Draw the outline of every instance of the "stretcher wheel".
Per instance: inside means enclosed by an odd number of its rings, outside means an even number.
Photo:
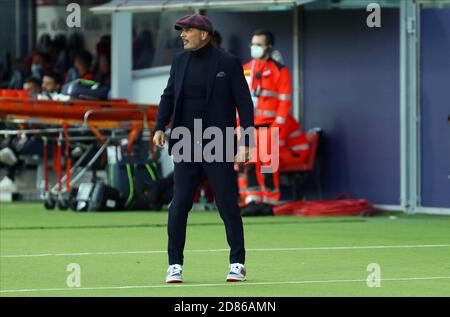
[[[54,199],[50,197],[44,200],[44,206],[47,210],[51,210],[55,208],[56,203]]]
[[[77,198],[78,188],[72,188],[69,197],[69,208],[74,211],[77,211],[77,203],[78,205]]]
[[[69,208],[74,211],[77,211],[77,203],[76,199],[70,199],[69,204]]]
[[[67,210],[69,206],[69,204],[67,200],[68,199],[59,199],[57,205],[58,203],[58,208],[61,210]]]

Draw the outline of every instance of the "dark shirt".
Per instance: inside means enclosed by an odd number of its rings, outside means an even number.
[[[190,59],[185,73],[182,91],[182,102],[181,125],[193,130],[194,125],[194,118],[204,118],[206,111],[207,78],[207,76],[213,49],[212,45],[209,43],[197,51],[190,51]]]

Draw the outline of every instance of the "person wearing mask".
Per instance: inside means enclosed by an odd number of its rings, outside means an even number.
[[[51,59],[50,57],[47,53],[39,52],[35,54],[34,54],[31,67],[31,76],[36,78],[40,80],[42,80],[43,76],[45,72],[51,69]]]
[[[257,150],[261,147],[270,150],[274,135],[275,127],[279,133],[279,139],[285,140],[287,136],[286,125],[291,108],[291,80],[288,68],[272,59],[271,55],[274,44],[274,35],[268,30],[256,30],[252,38],[250,47],[252,60],[244,65],[244,73],[251,92],[255,111],[255,123],[257,139]],[[280,200],[279,181],[279,174],[277,169],[262,173],[262,169],[265,164],[258,155],[256,161],[249,164],[239,164],[239,179],[245,179],[247,187],[240,187],[241,205],[245,208],[252,208],[265,209],[269,215],[271,208]],[[270,129],[266,136],[259,132],[263,126]]]

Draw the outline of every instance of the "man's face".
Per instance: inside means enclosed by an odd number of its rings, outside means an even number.
[[[56,81],[52,78],[48,76],[44,76],[42,82],[42,90],[45,92],[49,93],[58,92],[59,88],[59,85],[54,82]]]
[[[23,89],[29,92],[29,93],[36,94],[40,93],[40,87],[34,83],[32,82],[28,82],[24,83]]]
[[[264,53],[261,59],[266,59],[268,56],[269,52],[266,37],[265,35],[254,35],[252,38],[251,43],[252,47],[254,45],[261,47],[264,51]]]
[[[183,29],[180,36],[181,36],[183,42],[183,46],[185,50],[190,50],[194,51],[202,47],[207,40],[208,36],[208,32],[202,30],[191,28],[186,28],[184,29]]]

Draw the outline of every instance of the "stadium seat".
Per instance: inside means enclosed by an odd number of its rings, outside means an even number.
[[[313,177],[316,189],[318,192],[319,196],[321,196],[321,186],[319,176],[317,172],[316,164],[319,141],[320,137],[320,133],[308,133],[307,136],[308,142],[310,146],[310,154],[306,162],[302,162],[299,160],[298,164],[294,161],[288,165],[280,165],[280,174],[287,177],[289,183],[292,187],[292,199],[295,200],[300,199],[303,195],[303,190],[304,192],[306,182],[309,177]]]

